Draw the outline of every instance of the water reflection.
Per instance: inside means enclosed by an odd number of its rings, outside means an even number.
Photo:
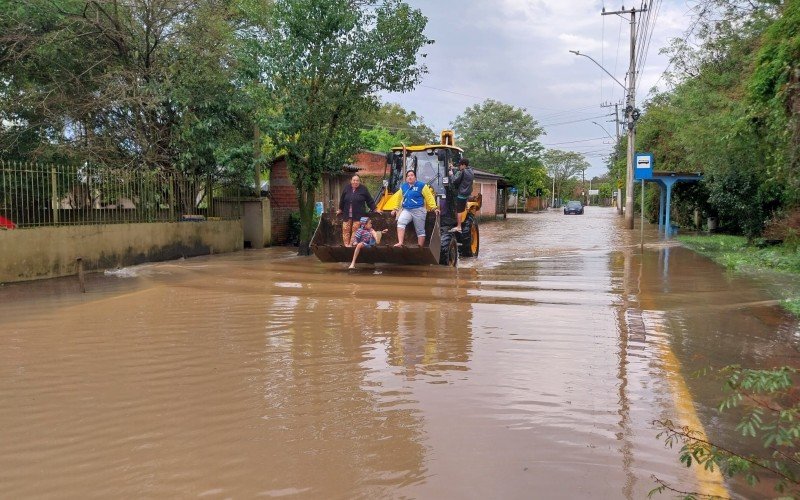
[[[85,296],[68,280],[0,288],[0,297],[7,309],[0,319],[0,482],[4,497],[135,497],[458,498],[643,498],[653,486],[651,474],[690,489],[700,483],[655,436],[652,420],[680,415],[680,405],[693,409],[712,437],[736,436],[714,410],[718,386],[689,376],[699,367],[739,362],[757,367],[797,362],[798,323],[780,311],[767,285],[731,276],[706,259],[659,240],[654,230],[642,249],[612,210],[589,207],[584,218],[543,212],[482,225],[482,255],[456,271],[437,267],[366,266],[353,273],[280,248],[137,267],[118,274],[90,276]]]
[[[471,309],[468,304],[460,304],[443,302],[429,303],[402,301],[390,303],[385,302],[377,308],[377,320],[379,327],[388,335],[387,358],[390,365],[403,368],[404,375],[412,379],[421,374],[435,376],[434,372],[452,370],[465,371],[469,369],[468,365],[471,348]]]

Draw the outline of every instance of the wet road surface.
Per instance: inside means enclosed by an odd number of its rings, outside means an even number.
[[[140,266],[89,276],[87,294],[79,294],[73,278],[0,287],[0,401],[0,494],[3,498],[130,497],[191,498],[643,498],[654,486],[653,475],[686,489],[750,496],[741,485],[723,485],[714,475],[702,476],[678,464],[677,451],[664,448],[651,421],[664,417],[703,429],[715,439],[733,439],[733,424],[715,414],[719,383],[693,379],[690,373],[702,367],[736,362],[751,366],[797,365],[798,324],[776,306],[777,295],[769,284],[731,275],[701,256],[659,239],[648,227],[642,252],[637,231],[625,231],[613,209],[587,207],[585,216],[564,216],[556,211],[517,216],[481,225],[481,257],[462,261],[460,269],[362,265],[356,270],[294,256],[293,249],[277,248]]]

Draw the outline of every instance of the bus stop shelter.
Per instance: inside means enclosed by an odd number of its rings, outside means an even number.
[[[671,194],[674,185],[679,182],[697,182],[702,178],[702,174],[698,173],[666,172],[653,172],[653,155],[650,153],[636,153],[636,167],[634,170],[634,179],[641,181],[643,189],[645,182],[656,182],[660,187],[660,197],[658,221],[658,228],[660,233],[663,232],[666,236],[670,236],[674,234],[675,230],[672,226],[670,219],[671,209]]]

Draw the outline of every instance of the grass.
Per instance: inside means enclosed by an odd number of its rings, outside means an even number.
[[[800,317],[800,298],[796,298],[794,299],[787,299],[782,302],[782,306],[789,311],[795,315],[795,316]]]
[[[800,252],[795,244],[770,246],[762,248],[753,245],[749,245],[744,237],[725,235],[707,235],[705,236],[679,236],[678,240],[687,247],[699,253],[708,257],[731,270],[758,273],[776,272],[786,275],[800,278]],[[791,297],[781,302],[782,306],[796,316],[800,318],[800,297]]]

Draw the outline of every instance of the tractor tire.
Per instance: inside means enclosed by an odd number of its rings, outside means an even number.
[[[442,265],[452,267],[457,267],[458,257],[458,243],[454,233],[447,232],[443,232],[441,236],[441,246],[439,263]]]
[[[478,222],[473,213],[469,213],[462,224],[461,239],[461,257],[478,257],[480,242],[479,227]]]

